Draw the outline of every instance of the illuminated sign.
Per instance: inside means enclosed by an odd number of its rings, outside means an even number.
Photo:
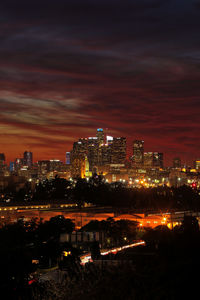
[[[106,140],[109,141],[113,141],[113,137],[111,136],[106,136]]]

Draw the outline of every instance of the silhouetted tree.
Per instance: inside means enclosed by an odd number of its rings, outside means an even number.
[[[92,242],[92,243],[90,247],[91,255],[92,260],[98,259],[99,258],[101,254],[100,255],[100,250],[99,243],[96,241]]]

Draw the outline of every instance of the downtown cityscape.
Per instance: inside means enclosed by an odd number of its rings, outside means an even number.
[[[177,257],[185,249],[178,264],[189,255],[191,243],[195,243],[198,249],[200,210],[200,160],[194,161],[193,167],[182,164],[179,157],[174,158],[171,166],[164,167],[164,154],[160,152],[145,152],[145,142],[141,140],[133,140],[131,157],[127,156],[126,137],[114,137],[104,134],[103,128],[98,128],[95,136],[79,139],[73,143],[73,148],[65,153],[64,161],[53,159],[34,162],[34,154],[30,151],[24,151],[23,157],[19,157],[7,165],[5,153],[0,153],[0,237],[4,244],[1,251],[4,258],[1,263],[3,272],[11,265],[6,277],[2,278],[6,293],[19,300],[24,294],[24,299],[48,299],[54,294],[57,300],[61,292],[61,299],[72,299],[81,293],[80,284],[83,284],[87,294],[88,276],[103,276],[102,280],[110,280],[115,272],[119,272],[119,279],[127,287],[127,273],[136,276],[132,263],[126,261],[129,256],[134,260],[134,265],[146,272],[146,262],[153,271],[147,259],[152,252],[159,264],[166,260],[165,250],[171,261],[173,256]],[[145,263],[135,259],[140,256],[145,257]],[[76,279],[77,292],[72,286],[75,277]],[[133,287],[137,292],[141,292],[139,288]],[[6,288],[12,286],[8,294]],[[71,298],[65,296],[72,292]],[[12,276],[11,283],[7,280]],[[127,299],[133,299],[129,294]],[[172,288],[173,293],[178,292]],[[107,273],[102,275],[105,269]],[[162,257],[156,258],[158,254]]]
[[[2,300],[171,300],[197,299],[199,294],[200,240],[200,47],[199,39],[200,17],[200,0],[175,0],[171,1],[151,0],[56,0],[0,0],[0,287]]]
[[[26,185],[26,182],[31,182],[31,188],[34,189],[36,184],[47,179],[53,179],[57,176],[70,180],[81,178],[90,179],[94,174],[103,176],[106,182],[110,183],[115,182],[122,182],[130,187],[154,187],[167,185],[168,186],[178,187],[183,185],[187,185],[196,188],[200,188],[200,158],[193,162],[193,166],[188,166],[183,164],[180,157],[175,157],[171,163],[171,166],[164,167],[164,154],[159,152],[145,152],[145,142],[141,140],[134,140],[132,143],[132,155],[128,158],[127,153],[126,137],[119,137],[105,136],[102,128],[98,128],[95,137],[81,138],[73,143],[73,150],[66,152],[63,161],[57,159],[34,161],[32,151],[25,151],[22,157],[16,158],[15,161],[6,164],[6,153],[0,153],[0,186],[1,191],[10,186],[15,186],[15,189],[18,190]],[[0,197],[4,202],[4,196]]]

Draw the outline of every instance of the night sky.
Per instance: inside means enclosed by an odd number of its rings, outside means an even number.
[[[133,139],[143,139],[145,143],[145,150],[164,152],[166,165],[170,165],[173,157],[179,155],[184,162],[191,163],[195,159],[200,157],[200,1],[184,0],[120,0],[78,0],[53,0],[34,0],[19,1],[1,0],[0,5],[0,152],[5,152],[8,161],[21,156],[26,149],[34,152],[34,160],[56,158],[64,160],[65,152],[70,150],[74,141],[80,137],[94,136],[98,127],[104,128],[109,135],[127,136],[129,148]]]

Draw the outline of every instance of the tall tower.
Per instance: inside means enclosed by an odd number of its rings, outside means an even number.
[[[153,166],[156,167],[163,168],[163,153],[155,152],[153,152]]]
[[[153,152],[144,152],[144,166],[147,168],[153,167]]]
[[[111,163],[116,164],[124,164],[126,159],[126,138],[124,137],[119,137],[115,138],[114,136],[111,146]]]
[[[75,141],[73,145],[73,149],[72,151],[74,155],[79,155],[83,154],[86,155],[87,153],[88,142],[87,138],[80,138],[76,143]]]
[[[32,167],[33,161],[33,156],[32,152],[25,151],[24,154],[24,164],[28,166],[28,167]]]
[[[173,168],[181,168],[181,159],[179,157],[175,157],[173,160]]]
[[[88,158],[90,169],[91,172],[93,168],[93,167],[98,165],[99,148],[99,146],[98,137],[89,137],[88,140]]]
[[[0,153],[0,168],[1,170],[5,168],[5,154],[4,153]]]
[[[4,153],[0,153],[0,161],[4,163],[5,163],[5,154]]]
[[[105,144],[104,143],[104,132],[102,128],[98,128],[97,131],[96,135],[99,145]]]
[[[135,140],[133,143],[133,161],[136,166],[142,166],[144,162],[144,141],[140,140]]]
[[[66,152],[66,164],[69,165],[70,165],[70,152]]]
[[[85,155],[83,154],[76,155],[74,154],[71,159],[71,174],[73,178],[84,178],[85,176]]]

